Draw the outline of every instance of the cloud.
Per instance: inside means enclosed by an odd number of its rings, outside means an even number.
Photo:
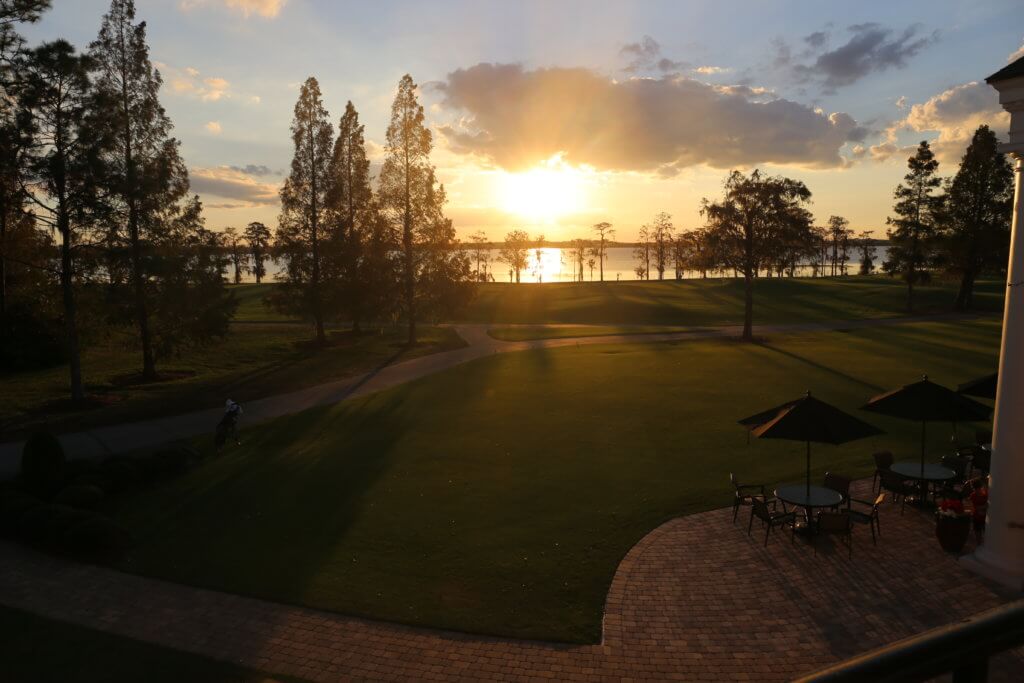
[[[1009,114],[999,105],[996,91],[983,82],[971,82],[950,88],[922,103],[913,105],[904,118],[890,125],[885,132],[885,140],[879,144],[871,147],[872,157],[882,160],[895,156],[909,155],[913,150],[913,146],[901,146],[897,143],[900,132],[925,133],[938,133],[930,145],[937,156],[943,163],[954,163],[959,161],[975,130],[982,124],[987,124],[999,135],[1005,134],[1009,126]]]
[[[705,75],[709,75],[726,73],[732,71],[731,67],[725,67],[707,65],[703,66],[699,66],[691,70],[695,73]]]
[[[627,73],[638,73],[656,70],[665,73],[680,71],[690,68],[689,62],[675,61],[663,56],[660,44],[651,37],[645,35],[641,41],[627,44],[620,49],[619,55],[626,58],[630,61],[622,70]]]
[[[232,171],[242,174],[259,177],[273,175],[283,175],[283,171],[275,171],[264,165],[259,165],[249,164],[243,167],[237,166],[227,166],[226,168]]]
[[[245,202],[248,206],[277,204],[279,200],[278,192],[279,185],[261,182],[250,175],[234,167],[226,166],[217,167],[194,167],[190,169],[190,178],[192,190],[201,195],[209,195],[237,202]]]
[[[893,30],[876,23],[864,23],[850,26],[848,30],[851,35],[846,43],[832,50],[820,51],[828,45],[830,33],[822,31],[813,33],[802,39],[809,49],[800,56],[814,58],[813,62],[805,63],[794,62],[790,47],[782,40],[775,41],[775,66],[789,68],[792,76],[800,83],[817,82],[826,93],[833,93],[840,88],[850,85],[873,73],[893,69],[903,68],[911,58],[939,39],[938,31],[921,36],[921,25],[911,25],[897,35]]]
[[[214,135],[218,135],[222,132],[222,128],[221,124],[217,121],[209,121],[203,126],[207,131]]]
[[[839,167],[847,163],[839,151],[848,141],[862,139],[865,131],[846,113],[831,114],[745,86],[715,86],[678,75],[617,81],[583,68],[554,68],[526,70],[520,65],[483,63],[450,73],[437,89],[442,95],[441,105],[457,119],[439,127],[453,152],[474,155],[509,170],[527,167],[560,153],[572,165],[589,165],[599,169],[654,172],[669,176],[688,166],[702,164],[723,168],[764,163],[789,164],[820,168]]]
[[[213,5],[222,7],[242,13],[245,18],[255,15],[267,18],[272,18],[277,16],[286,4],[288,0],[181,0],[179,6],[184,11],[189,11],[197,7]]]
[[[1020,47],[1019,47],[1012,53],[1008,56],[1007,63],[1011,63],[1023,57],[1024,57],[1024,42]]]
[[[232,95],[230,91],[230,84],[226,79],[218,77],[203,77],[200,71],[192,67],[186,67],[182,69],[157,61],[155,64],[174,93],[184,96],[194,97],[207,102],[230,98]]]

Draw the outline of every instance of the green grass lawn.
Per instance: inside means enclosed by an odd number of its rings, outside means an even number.
[[[244,322],[270,322],[295,321],[294,317],[283,314],[275,310],[264,301],[265,296],[274,288],[274,283],[265,283],[259,284],[247,283],[238,285],[228,285],[227,290],[233,293],[238,303],[234,318],[235,321]]]
[[[747,441],[738,419],[811,390],[819,397],[853,412],[871,395],[926,373],[949,386],[991,371],[996,363],[1000,323],[982,320],[970,322],[922,323],[853,331],[781,336],[762,346],[720,341],[592,346],[496,355],[368,397],[275,420],[243,433],[243,443],[185,476],[124,502],[117,515],[140,542],[120,568],[174,581],[382,619],[482,633],[581,642],[598,641],[605,595],[619,561],[637,540],[670,517],[729,505],[728,473],[735,470],[746,481],[798,482],[804,469],[803,445],[778,441]],[[906,458],[916,454],[919,425],[859,413],[888,434],[841,447],[814,447],[814,478],[830,470],[858,477],[872,472],[870,452],[885,447]],[[948,444],[949,430],[932,428],[930,449],[937,454]]]
[[[743,282],[735,279],[694,279],[685,281],[594,283],[564,283],[537,285],[494,283],[480,285],[477,297],[460,318],[467,322],[540,324],[551,323],[618,325],[714,325],[742,323],[744,307]],[[866,277],[758,279],[755,283],[755,324],[842,320],[906,315],[906,287],[900,280],[879,275]],[[953,283],[938,282],[918,289],[918,313],[949,312],[956,291]],[[988,280],[979,283],[974,302],[978,311],[1001,311],[1005,284]]]
[[[0,661],[0,679],[11,682],[54,683],[134,683],[142,681],[149,683],[300,683],[299,679],[262,673],[197,655],[178,651],[33,615],[16,609],[0,607]]]
[[[128,338],[121,334],[91,345],[82,356],[83,377],[92,401],[85,409],[72,409],[65,404],[68,382],[66,366],[0,377],[0,432],[7,438],[44,421],[54,428],[73,429],[167,415],[221,405],[228,396],[239,401],[290,391],[367,371],[383,364],[463,346],[465,342],[452,329],[420,327],[420,345],[407,349],[405,328],[390,328],[357,336],[345,331],[331,331],[331,346],[319,350],[310,346],[311,328],[300,324],[251,323],[233,325],[227,338],[158,363],[158,371],[171,379],[143,385],[135,377],[141,364],[138,351],[127,346]]]

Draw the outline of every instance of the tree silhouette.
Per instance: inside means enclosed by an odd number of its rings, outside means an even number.
[[[927,269],[929,242],[935,232],[934,219],[941,199],[931,193],[942,184],[940,178],[936,175],[939,164],[926,141],[922,141],[913,157],[908,158],[909,171],[904,178],[904,182],[897,186],[894,195],[896,202],[894,209],[895,217],[888,217],[887,223],[895,227],[888,231],[890,243],[887,259],[882,268],[891,275],[901,275],[908,288],[907,309],[912,312],[915,306],[914,295],[914,285],[929,281],[929,273]]]
[[[323,291],[324,257],[324,231],[330,207],[327,197],[332,187],[331,166],[333,155],[333,130],[323,103],[317,78],[310,77],[303,84],[296,104],[291,128],[294,151],[290,174],[280,192],[281,210],[276,238],[279,251],[286,262],[285,283],[274,300],[279,309],[299,312],[314,322],[316,344],[325,344]]]
[[[266,274],[265,262],[269,253],[271,233],[268,227],[261,222],[255,221],[248,224],[243,234],[247,242],[252,262],[252,272],[257,284],[261,283]]]
[[[724,197],[716,203],[705,198],[702,202],[702,214],[706,218],[711,238],[723,264],[740,271],[744,279],[745,307],[742,340],[753,341],[753,282],[765,253],[771,250],[773,238],[789,224],[801,225],[808,230],[812,219],[804,206],[810,201],[811,193],[803,183],[789,178],[763,175],[756,169],[748,176],[738,171],[731,172],[724,183]]]
[[[95,122],[89,119],[93,95],[89,74],[93,65],[89,58],[77,54],[73,46],[65,41],[46,43],[31,51],[26,59],[23,88],[21,93],[22,125],[31,128],[32,140],[25,168],[37,219],[60,235],[60,263],[58,271],[61,288],[72,401],[81,402],[84,398],[81,370],[81,358],[77,316],[76,283],[81,277],[76,255],[86,246],[98,213],[103,210],[96,191],[102,138],[97,136]]]
[[[595,255],[599,264],[599,279],[602,283],[604,280],[603,266],[606,259],[606,246],[608,241],[614,237],[615,232],[611,223],[607,222],[600,222],[592,226],[592,230],[598,234],[598,241],[594,248],[596,252]]]
[[[982,125],[975,132],[962,158],[957,174],[947,183],[938,212],[938,257],[945,270],[959,279],[959,285],[954,304],[956,310],[968,310],[972,305],[975,280],[984,268],[1005,266],[1009,246],[1013,196],[1013,169],[1007,157],[998,151],[996,134],[986,125]]]

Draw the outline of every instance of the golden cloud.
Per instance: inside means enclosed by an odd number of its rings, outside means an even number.
[[[601,170],[645,171],[672,176],[684,167],[702,164],[720,168],[769,163],[819,168],[841,167],[850,162],[839,152],[847,142],[863,140],[866,131],[847,114],[826,112],[778,97],[761,88],[716,86],[678,75],[618,81],[584,68],[553,68],[526,70],[520,65],[483,63],[450,73],[446,80],[434,86],[442,95],[441,106],[454,117],[439,128],[453,152],[473,155],[491,164],[512,170],[522,169],[559,154],[571,165],[588,165]]]

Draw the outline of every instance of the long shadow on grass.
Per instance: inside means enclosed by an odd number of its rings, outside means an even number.
[[[848,382],[862,386],[876,393],[883,391],[884,388],[848,374],[829,366],[820,363],[800,355],[766,343],[763,343],[758,345],[764,349],[797,361],[823,372],[833,375]]]

